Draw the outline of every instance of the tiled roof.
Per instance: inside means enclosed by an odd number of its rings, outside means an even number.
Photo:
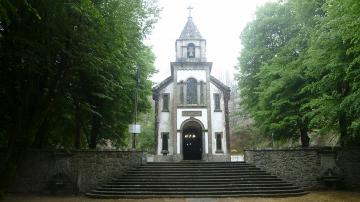
[[[202,37],[198,29],[192,20],[192,17],[188,17],[188,20],[186,24],[182,31],[179,39],[202,39]]]

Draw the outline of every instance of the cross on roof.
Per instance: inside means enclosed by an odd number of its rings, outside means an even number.
[[[190,6],[187,8],[189,11],[189,17],[191,17],[191,10],[194,8]]]

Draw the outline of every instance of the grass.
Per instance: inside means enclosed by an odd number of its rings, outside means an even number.
[[[221,198],[217,199],[209,198],[173,198],[175,199],[170,198],[138,199],[92,199],[82,196],[31,196],[23,195],[19,196],[15,195],[7,196],[3,202],[49,202],[47,201],[56,202],[135,202],[139,201],[146,202],[360,202],[360,192],[351,191],[316,191],[300,197],[274,198],[251,198],[247,197],[235,198]]]

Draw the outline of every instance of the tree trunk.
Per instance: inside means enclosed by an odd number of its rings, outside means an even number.
[[[92,125],[90,137],[90,143],[89,148],[92,149],[96,149],[97,141],[97,137],[100,130],[100,123],[101,119],[98,114],[93,114],[92,121]]]
[[[46,119],[45,119],[41,126],[40,126],[39,130],[36,135],[34,142],[32,146],[33,148],[42,149],[44,148],[47,141],[48,127],[48,123]]]
[[[307,123],[301,123],[300,126],[300,135],[301,143],[302,147],[309,147],[310,141],[310,139],[308,135],[308,128]]]
[[[348,136],[348,134],[347,129],[348,125],[345,114],[344,113],[340,113],[338,122],[339,121],[340,137],[340,142],[341,146],[344,146],[345,144],[345,140]]]
[[[81,125],[80,108],[79,103],[75,100],[74,99],[75,111],[74,109],[75,123],[75,129],[74,144],[74,148],[79,149],[80,149],[80,145],[81,131]]]

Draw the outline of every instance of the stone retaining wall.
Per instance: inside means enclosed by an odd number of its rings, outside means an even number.
[[[325,184],[321,179],[330,168],[341,180],[338,184],[346,187],[347,188],[360,188],[360,148],[308,148],[306,149],[271,149],[249,150],[245,150],[245,161],[256,165],[298,186],[304,187],[306,189],[315,189],[324,188]]]
[[[89,151],[75,150],[67,152],[58,150],[54,151],[34,151],[28,151],[17,172],[17,176],[10,189],[11,192],[24,193],[48,193],[51,181],[58,176],[69,180],[75,188],[75,192],[79,192],[84,193],[109,180],[115,176],[119,176],[131,168],[139,166],[147,161],[143,152],[135,151]]]
[[[349,188],[355,188],[359,189],[360,187],[360,148],[348,148],[350,149],[346,149],[338,150],[337,153],[336,162],[338,166],[341,170],[343,174],[345,183]]]

